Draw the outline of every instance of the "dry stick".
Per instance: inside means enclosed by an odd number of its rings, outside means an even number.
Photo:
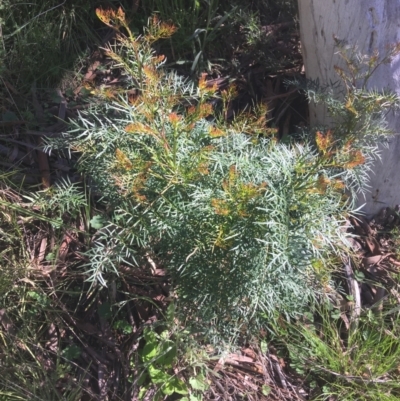
[[[110,380],[112,380],[112,385],[113,389],[112,394],[110,398],[108,398],[112,400],[117,398],[117,392],[120,387],[120,368],[119,364],[114,362],[113,366],[113,370],[110,373]],[[110,388],[111,384],[109,384]],[[127,393],[126,390],[125,393]],[[130,401],[129,398],[128,401]]]
[[[273,119],[273,110],[275,109],[276,105],[276,99],[274,96],[275,91],[274,93],[273,83],[271,79],[267,79],[265,89],[267,96],[265,102],[267,103],[268,109],[267,118],[269,121]]]
[[[40,150],[37,150],[37,153],[39,168],[42,178],[42,185],[45,190],[51,186],[50,169],[47,154]],[[32,94],[33,104],[35,111],[36,117],[39,122],[43,121],[44,119],[43,109],[39,103],[36,94],[36,84],[32,88]],[[43,140],[40,136],[37,141],[39,147],[42,148],[43,146]]]
[[[286,380],[281,369],[279,365],[279,362],[271,361],[273,367],[275,371],[278,375],[281,383],[284,388],[287,389],[288,387]]]
[[[98,381],[99,393],[98,397],[99,401],[104,400],[107,398],[108,390],[108,381],[106,377],[107,367],[101,363],[98,366]]]
[[[292,113],[290,109],[287,114],[283,125],[282,132],[282,138],[286,138],[289,134],[290,123],[292,115]]]
[[[26,122],[22,120],[16,120],[14,121],[0,121],[0,127],[17,126],[26,124]]]
[[[293,396],[293,392],[298,397],[297,399],[305,400],[303,399],[305,398],[301,396],[297,390],[288,379],[285,375],[281,368],[281,367],[278,361],[270,357],[270,363],[274,370],[277,372],[282,385],[287,391],[291,391]]]
[[[4,329],[11,337],[15,338],[17,333],[17,332],[10,318],[8,318],[7,314],[5,309],[0,309],[0,322]]]
[[[21,122],[26,123],[23,120],[22,114],[21,113],[16,102],[15,101],[10,91],[10,87],[9,83],[8,86],[6,82],[3,78],[0,77],[0,78],[8,93],[8,94],[10,97],[14,106],[16,109],[21,119]]]
[[[135,13],[136,13],[139,7],[140,1],[141,0],[133,0],[132,5],[132,12]]]
[[[24,153],[18,150],[18,153],[17,153],[14,158],[13,152],[14,151],[7,147],[6,146],[0,145],[0,154],[7,157],[11,162],[15,160],[19,161],[17,162],[21,162],[29,155],[26,153]],[[9,159],[14,159],[12,160]]]
[[[28,143],[21,141],[16,140],[9,138],[7,138],[7,142],[25,146],[27,148],[34,149],[32,150],[37,150],[39,149],[38,146]]]
[[[223,387],[219,382],[220,381],[215,381],[216,386],[218,387],[221,392],[222,390],[223,395],[224,393],[225,395],[226,391]]]
[[[293,96],[291,99],[290,95],[298,91],[297,90],[297,89],[290,92],[288,92],[289,96],[285,96],[285,100],[283,104],[283,107],[278,116],[277,116],[275,121],[276,125],[278,125],[281,118],[283,117],[287,110],[291,107],[291,103],[292,103],[294,99]],[[275,95],[278,96],[280,95]],[[285,95],[287,95],[286,93]]]
[[[3,39],[2,24],[0,24],[0,39],[4,53],[5,55],[6,53],[6,49],[5,44]]]
[[[59,137],[61,136],[60,132],[37,131],[33,130],[26,130],[27,135],[36,136],[42,137],[45,133],[46,137]]]
[[[103,340],[102,338],[92,333],[90,333],[85,329],[84,325],[79,322],[73,317],[71,315],[65,305],[59,300],[57,295],[54,292],[52,298],[60,309],[64,312],[64,316],[60,315],[61,318],[69,328],[75,336],[81,343],[83,346],[85,351],[93,358],[97,365],[102,364],[107,365],[109,361],[95,351],[79,336],[75,332],[74,328],[77,328],[86,332],[87,334],[95,336],[99,341]]]
[[[264,99],[264,101],[270,101],[278,99],[285,98],[289,96],[294,93],[298,92],[298,88],[291,90],[288,92],[283,93],[275,95],[273,95]]]
[[[61,91],[61,89],[56,89],[56,92],[58,96],[61,100],[59,108],[58,118],[61,120],[65,120],[66,116],[67,106],[67,102],[63,95]]]
[[[361,302],[360,289],[357,282],[354,277],[353,271],[351,265],[350,259],[347,255],[344,258],[344,265],[346,277],[348,284],[349,289],[354,300],[354,305],[351,309],[351,313],[350,320],[351,321],[350,326],[351,331],[354,332],[357,328],[360,315],[361,311]]]

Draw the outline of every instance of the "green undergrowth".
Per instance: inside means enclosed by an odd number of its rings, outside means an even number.
[[[398,399],[400,395],[399,376],[399,363],[400,359],[399,334],[400,327],[398,303],[395,298],[389,296],[382,314],[377,314],[371,310],[367,310],[362,313],[356,330],[348,330],[342,320],[330,313],[330,304],[318,309],[318,318],[313,321],[301,321],[286,331],[281,329],[279,339],[285,341],[289,353],[290,366],[305,378],[311,387],[312,400],[329,400],[333,398],[339,400],[371,400],[393,401]]]
[[[2,52],[1,56],[2,66],[1,75],[18,91],[26,93],[35,81],[38,87],[51,87],[58,84],[66,72],[73,68],[77,58],[82,57],[88,49],[88,44],[94,44],[99,41],[95,29],[94,1],[89,0],[78,2],[59,2],[51,0],[37,2],[13,1],[6,1],[1,4],[0,13]]]
[[[79,309],[83,307],[93,307],[84,298],[91,298],[92,303],[102,298],[104,302],[94,309],[103,325],[107,325],[114,338],[122,337],[131,341],[135,337],[132,331],[132,326],[121,311],[125,305],[107,301],[107,290],[90,291],[77,274],[72,281],[70,272],[70,280],[64,280],[51,289],[40,283],[38,279],[32,281],[32,275],[2,293],[0,299],[1,306],[0,317],[3,329],[1,333],[1,356],[0,399],[11,400],[78,401],[85,399],[94,399],[98,372],[96,355],[104,346],[104,342],[95,345],[93,334],[79,332],[79,325],[74,324],[75,319],[79,320]],[[197,346],[186,330],[182,329],[174,323],[175,316],[172,303],[165,312],[164,319],[154,325],[145,327],[142,333],[135,339],[141,347],[125,360],[118,359],[119,367],[115,370],[123,369],[125,375],[120,382],[105,391],[101,390],[104,397],[108,397],[108,391],[113,391],[113,399],[122,400],[129,398],[162,400],[171,395],[178,396],[183,400],[200,401],[204,399],[202,394],[209,388],[206,363],[208,359],[206,353]],[[95,355],[93,361],[87,357]],[[74,316],[72,322],[67,316]],[[103,366],[105,374],[108,370]],[[89,381],[96,385],[88,385]]]

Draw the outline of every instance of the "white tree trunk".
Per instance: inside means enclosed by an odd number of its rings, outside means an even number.
[[[334,65],[343,66],[343,62],[336,53],[333,36],[347,41],[349,45],[357,45],[359,50],[364,54],[372,55],[374,50],[378,50],[381,57],[386,54],[385,46],[400,42],[400,0],[298,0],[299,10],[301,40],[306,76],[312,79],[319,79],[321,84],[338,81],[338,77],[334,70]],[[393,207],[400,202],[400,137],[396,135],[390,141],[389,149],[381,149],[382,162],[375,162],[374,173],[370,175],[370,191],[365,198],[360,196],[357,200],[359,206],[365,203],[363,210],[370,217],[385,206]],[[400,56],[396,56],[390,64],[380,66],[369,82],[368,88],[382,89],[388,88],[400,95]],[[310,118],[311,124],[329,124],[325,109],[320,106],[310,105]],[[400,131],[400,117],[393,114],[388,116],[389,126],[397,135]]]

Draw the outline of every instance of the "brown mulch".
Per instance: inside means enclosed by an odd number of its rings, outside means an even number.
[[[385,299],[389,297],[394,297],[400,302],[399,287],[395,278],[400,272],[400,204],[392,208],[387,207],[382,209],[379,213],[369,220],[362,216],[353,216],[350,221],[352,226],[351,233],[357,236],[352,239],[352,247],[355,253],[354,263],[355,267],[353,275],[360,281],[358,285],[360,294],[360,307],[365,308],[382,309]]]

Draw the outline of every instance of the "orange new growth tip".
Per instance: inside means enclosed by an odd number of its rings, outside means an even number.
[[[178,28],[174,25],[169,23],[161,22],[160,21],[157,15],[153,15],[149,20],[149,25],[145,36],[146,40],[150,41],[150,42],[171,37],[175,33]]]
[[[211,126],[209,130],[209,132],[210,136],[214,138],[226,136],[227,135],[226,132],[216,127],[212,126]]]
[[[129,124],[125,129],[126,132],[129,133],[137,133],[154,134],[154,132],[152,128],[140,122],[134,122],[136,123]]]
[[[232,165],[231,167],[230,165],[229,172],[229,181],[231,182],[235,180],[238,174],[237,172],[237,168],[236,165]]]
[[[203,73],[200,78],[199,81],[198,85],[200,92],[200,93],[207,94],[213,94],[218,90],[218,86],[215,82],[213,85],[209,85],[206,79],[207,75],[206,73]]]
[[[120,149],[116,149],[116,156],[118,163],[119,167],[121,167],[127,170],[131,170],[133,167],[133,165],[129,159]]]
[[[216,214],[221,215],[225,215],[223,216],[229,215],[230,211],[226,201],[219,199],[214,198],[211,200],[211,204],[214,209]]]
[[[344,163],[343,167],[348,169],[352,169],[357,166],[365,163],[365,157],[360,150],[351,150],[349,156],[350,156],[348,162]]]
[[[169,122],[175,127],[181,120],[182,118],[177,113],[173,112],[169,114],[168,117]]]
[[[333,146],[334,142],[334,138],[333,131],[329,129],[325,135],[319,131],[316,134],[316,141],[318,149],[324,154],[326,154],[329,149]]]
[[[121,7],[119,7],[118,10],[114,10],[110,9],[105,10],[101,8],[97,8],[96,10],[96,14],[99,19],[105,24],[110,27],[115,28],[117,28],[125,24],[125,14]]]

